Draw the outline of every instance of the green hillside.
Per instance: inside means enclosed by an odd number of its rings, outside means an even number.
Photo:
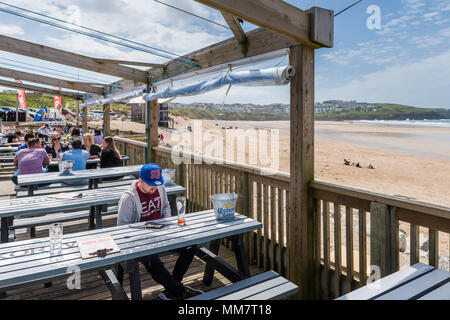
[[[38,108],[41,106],[53,107],[54,104],[52,96],[42,96],[34,98],[27,97],[27,106],[30,108]],[[0,107],[16,107],[16,100],[17,94],[11,93],[0,92]],[[63,96],[63,104],[65,108],[71,108],[76,107],[76,99],[64,98]]]
[[[450,119],[450,109],[429,109],[395,104],[377,103],[372,103],[375,105],[383,107],[376,111],[357,111],[341,112],[341,111],[317,114],[315,115],[316,120],[333,120],[337,121],[344,120],[408,120],[406,119],[415,120],[422,120],[426,119],[431,120]]]
[[[179,116],[186,117],[191,119],[214,120],[224,120],[237,121],[241,120],[252,121],[270,121],[285,120],[289,120],[289,114],[267,113],[252,112],[252,113],[235,112],[219,111],[208,110],[197,108],[177,108],[169,107],[170,114],[175,116]]]

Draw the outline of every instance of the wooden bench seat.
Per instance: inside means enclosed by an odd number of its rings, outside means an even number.
[[[273,271],[269,271],[223,287],[222,287],[194,297],[187,300],[280,300],[288,297],[298,292],[298,286]]]
[[[48,225],[55,223],[60,223],[80,220],[89,218],[89,210],[83,210],[81,211],[77,211],[67,212],[59,214],[52,214],[35,217],[19,219],[15,219],[12,226],[9,227],[9,238],[10,242],[14,240],[15,236],[15,230],[20,229],[30,228],[34,228],[39,226]],[[103,217],[118,214],[118,206],[114,206],[107,209],[107,211],[101,213]]]

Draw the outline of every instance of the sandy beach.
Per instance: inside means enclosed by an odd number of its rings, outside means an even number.
[[[443,206],[450,207],[450,150],[450,128],[400,126],[366,123],[338,122],[316,122],[315,127],[316,134],[315,143],[315,178],[322,181],[359,188],[373,192],[405,197]],[[159,130],[165,135],[164,143],[170,146],[183,145],[184,149],[215,156],[222,154],[215,143],[223,144],[224,139],[227,147],[222,156],[230,158],[234,149],[234,161],[243,162],[284,172],[289,172],[289,122],[284,121],[274,122],[265,122],[192,120],[176,118],[176,130]],[[130,122],[112,121],[112,129],[130,130]],[[132,123],[133,131],[145,133],[145,125]],[[359,162],[363,168],[358,168],[344,165],[344,158],[355,163]],[[272,159],[270,152],[273,143],[278,145]],[[273,141],[267,129],[276,129]],[[241,147],[245,140],[245,158],[242,157]],[[374,166],[375,170],[366,169],[369,162]],[[256,135],[258,149],[254,143],[250,143]],[[189,124],[194,130],[189,133],[186,129]],[[234,130],[222,130],[223,126],[227,128],[233,126]],[[236,135],[235,139],[226,139],[227,135],[231,136]]]

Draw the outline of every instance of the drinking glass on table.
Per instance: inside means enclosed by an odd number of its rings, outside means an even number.
[[[60,255],[62,250],[63,225],[59,223],[54,224],[50,225],[49,229],[50,247],[50,255],[52,256],[56,255]]]
[[[185,216],[186,214],[186,209],[185,211],[186,205],[186,198],[184,197],[177,197],[176,199],[176,203],[178,218],[178,223],[180,226],[184,226],[186,222]]]

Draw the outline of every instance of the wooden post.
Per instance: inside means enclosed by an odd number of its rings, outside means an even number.
[[[84,107],[83,108],[83,122],[82,126],[83,134],[88,133],[89,128],[88,127],[88,107],[86,106]]]
[[[291,118],[290,181],[289,208],[288,216],[289,222],[288,244],[289,256],[289,279],[298,285],[300,289],[297,298],[304,299],[310,299],[314,297],[314,212],[313,201],[309,184],[314,178],[314,49],[300,45],[290,47],[290,64],[296,68],[296,74],[291,83]]]
[[[159,106],[157,100],[154,100],[147,102],[146,121],[147,148],[146,163],[156,163],[156,153],[153,148],[158,146],[159,141],[158,140],[158,132],[159,110]]]
[[[381,272],[380,276],[384,277],[398,270],[399,260],[398,239],[399,235],[398,226],[398,222],[395,216],[395,210],[384,204],[373,202],[371,204],[371,214],[370,227],[371,231],[370,238],[370,256],[371,266],[379,267]]]
[[[80,114],[80,103],[78,99],[77,101],[76,116],[76,128],[80,127],[79,126]],[[85,133],[83,130],[83,134]]]
[[[104,137],[110,136],[110,104],[107,104],[103,106],[103,125]]]

